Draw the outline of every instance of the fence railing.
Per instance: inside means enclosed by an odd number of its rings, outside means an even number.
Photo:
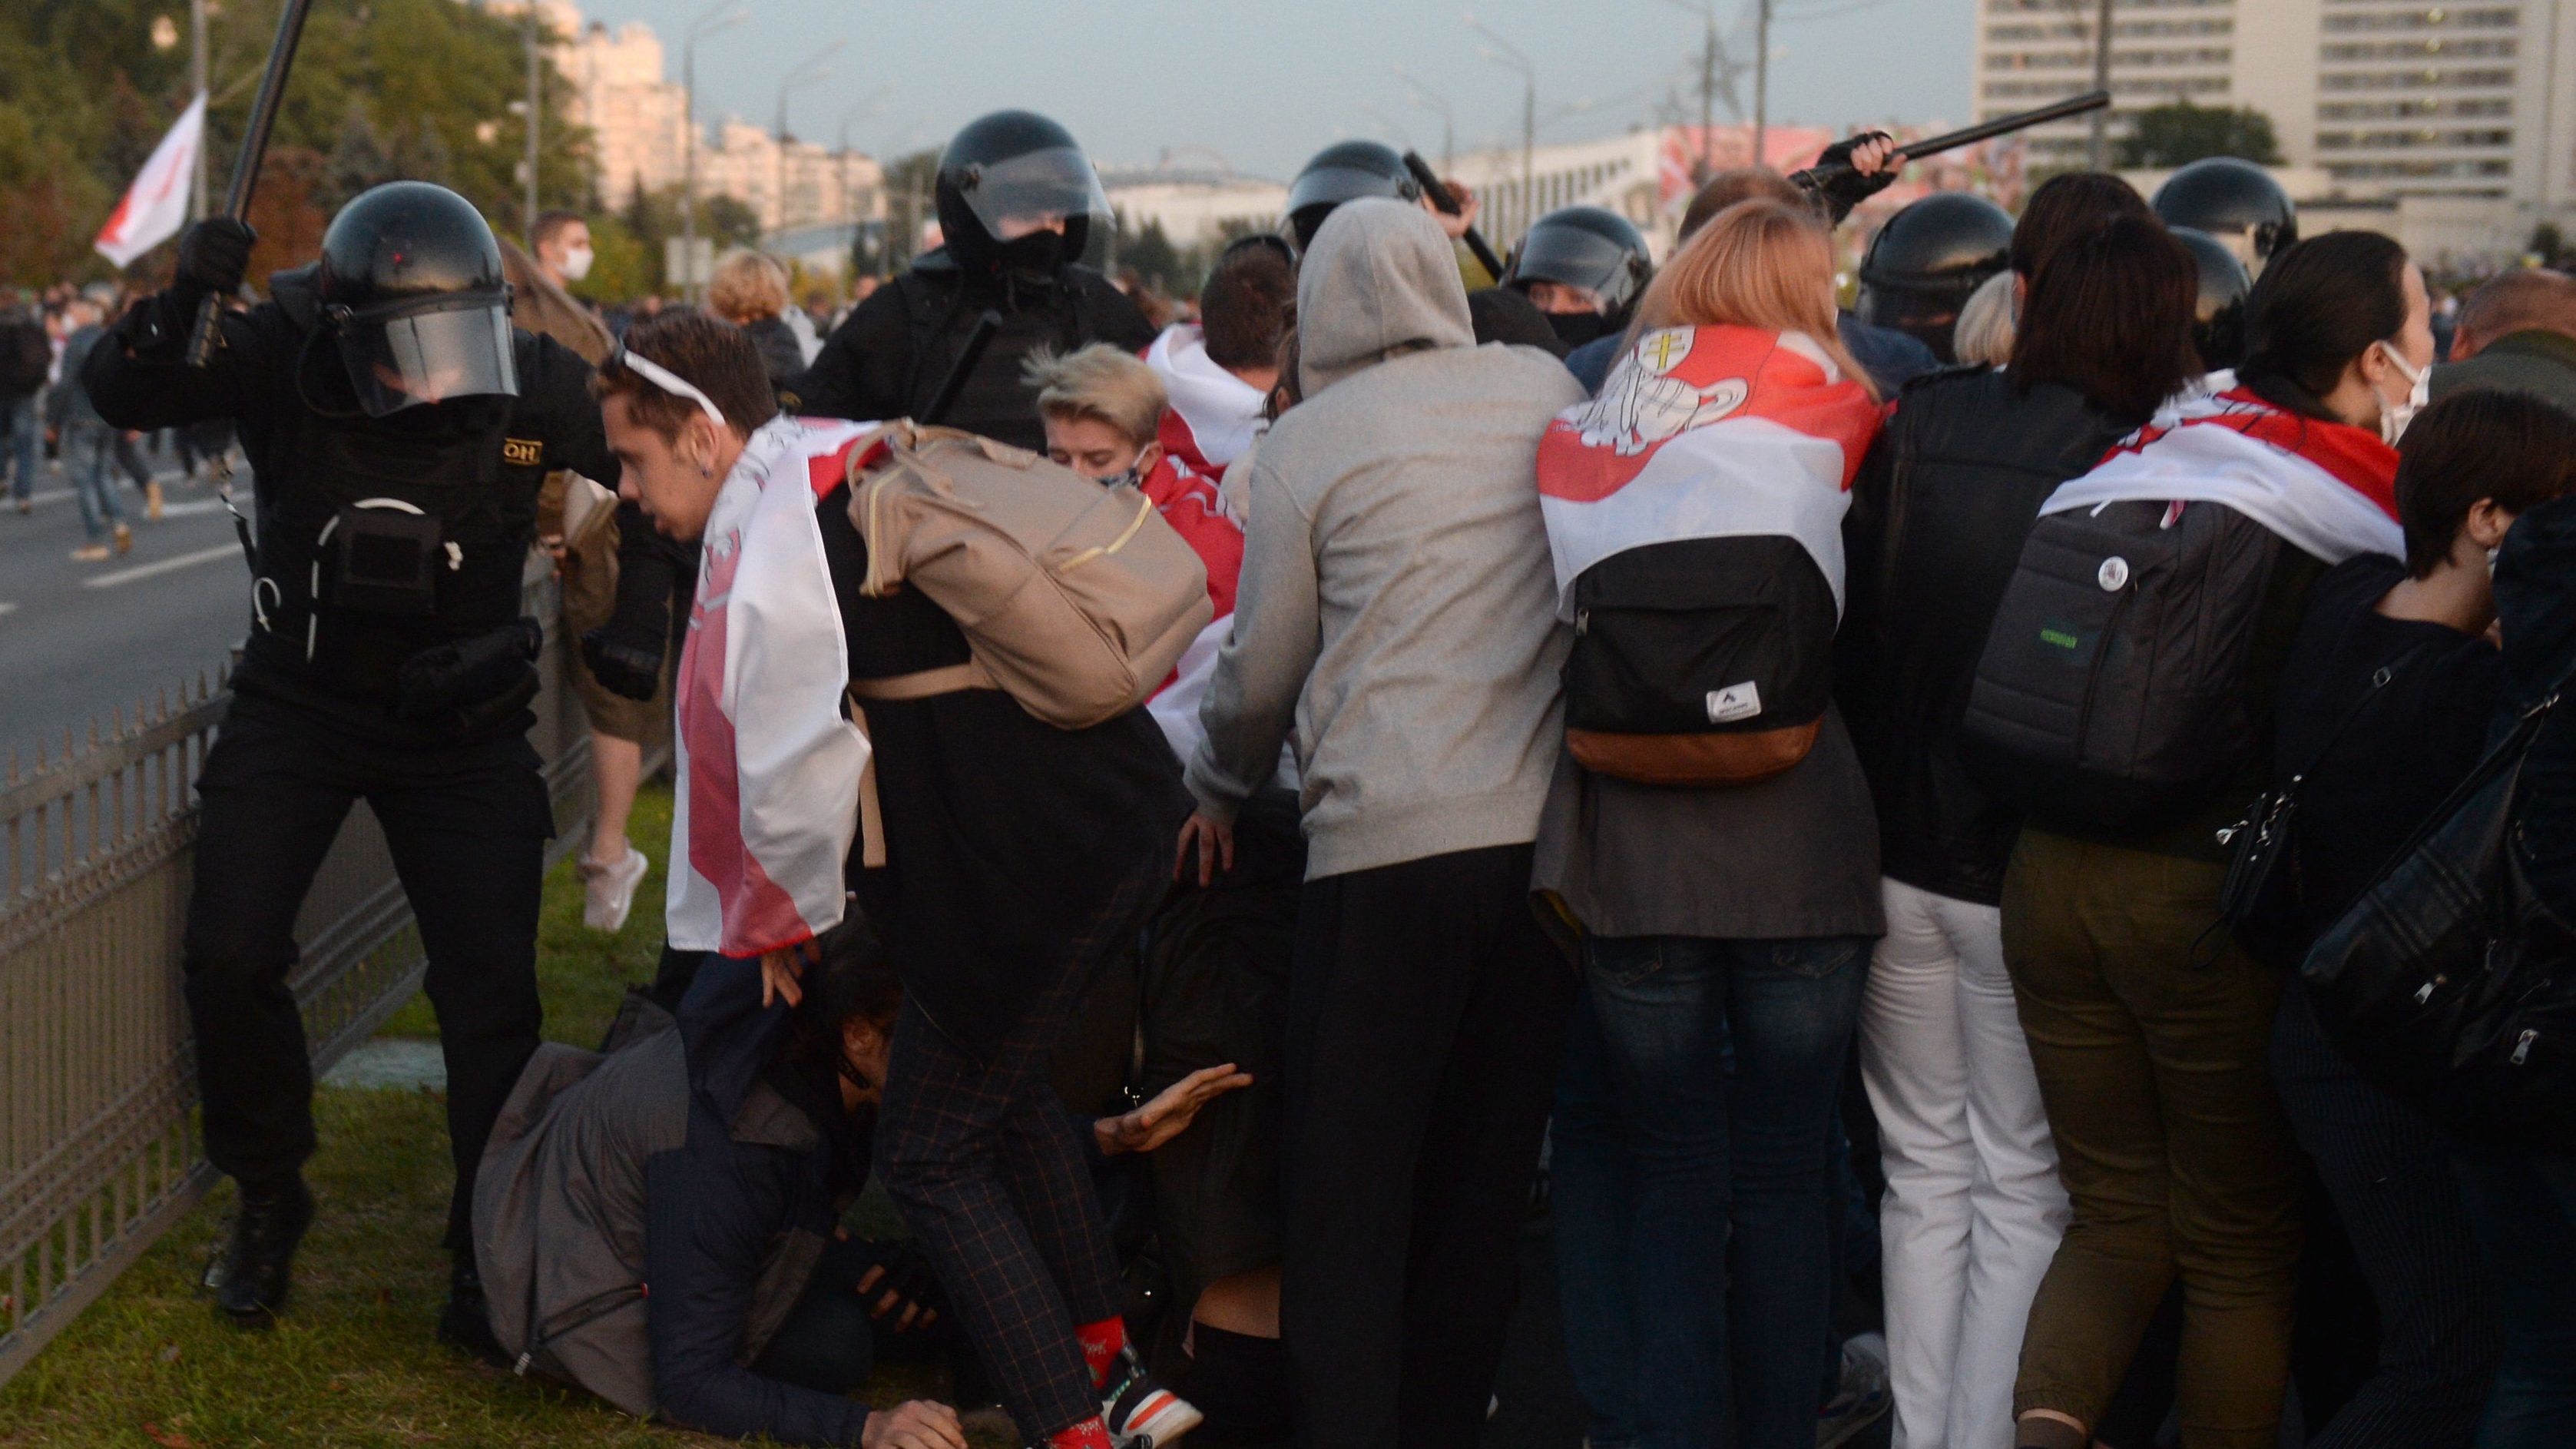
[[[178,694],[91,728],[87,745],[23,770],[12,760],[0,792],[0,1156],[0,1382],[5,1382],[201,1196],[213,1179],[195,1128],[196,1079],[180,962],[196,823],[192,789],[229,697],[203,678]],[[296,922],[302,957],[291,985],[302,1010],[317,1078],[417,990],[425,959],[379,826],[362,803],[346,822]],[[593,806],[587,723],[566,675],[567,645],[558,635],[557,584],[534,560],[525,583],[525,611],[548,624],[532,740],[544,761],[562,851],[576,844]]]

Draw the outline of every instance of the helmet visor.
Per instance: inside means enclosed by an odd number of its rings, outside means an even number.
[[[1109,222],[1112,212],[1096,171],[1077,147],[1053,147],[969,167],[958,191],[988,234],[1005,243],[1081,216]]]
[[[461,297],[427,309],[355,314],[342,325],[339,347],[362,408],[371,417],[384,417],[407,408],[471,396],[518,395],[507,302],[485,296]]]
[[[1314,206],[1337,206],[1348,201],[1371,196],[1409,199],[1416,189],[1408,178],[1396,178],[1372,169],[1335,165],[1312,167],[1294,178],[1286,203],[1285,212],[1293,215]]]
[[[1598,298],[1605,313],[1616,312],[1636,290],[1627,249],[1598,233],[1571,226],[1552,226],[1535,229],[1527,236],[1508,270],[1507,283],[1526,289],[1529,283],[1546,281],[1587,290]]]

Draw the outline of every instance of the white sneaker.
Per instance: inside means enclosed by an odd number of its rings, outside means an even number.
[[[585,927],[605,933],[614,933],[623,928],[631,910],[635,892],[650,868],[646,855],[630,845],[621,859],[604,864],[585,858],[578,867],[585,880]]]
[[[1892,1406],[1887,1346],[1883,1335],[1872,1331],[1844,1341],[1840,1382],[1835,1397],[1819,1411],[1815,1449],[1839,1449],[1887,1414]]]

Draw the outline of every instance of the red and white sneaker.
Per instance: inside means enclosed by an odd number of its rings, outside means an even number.
[[[1166,1449],[1203,1422],[1203,1415],[1191,1404],[1152,1380],[1131,1347],[1122,1351],[1103,1399],[1103,1420],[1118,1449]]]

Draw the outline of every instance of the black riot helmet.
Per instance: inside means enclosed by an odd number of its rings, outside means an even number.
[[[2258,275],[2272,256],[2294,244],[2298,238],[2295,208],[2284,190],[2262,167],[2235,157],[2211,157],[2182,166],[2158,188],[2150,206],[2169,227],[2187,227],[2209,234],[2231,249],[2250,274]]]
[[[1588,314],[1587,330],[1596,335],[1623,327],[1652,273],[1651,255],[1644,235],[1627,219],[1604,207],[1584,205],[1561,208],[1539,218],[1515,247],[1499,284],[1527,293],[1536,282],[1550,282],[1590,292],[1598,303],[1598,313]],[[1586,339],[1565,338],[1575,345]]]
[[[1423,196],[1420,186],[1395,149],[1374,141],[1358,140],[1335,143],[1312,157],[1291,184],[1284,210],[1299,252],[1307,250],[1331,210],[1343,203],[1365,197],[1386,197],[1411,202]]]
[[[507,286],[499,246],[485,218],[459,194],[434,184],[404,180],[374,187],[345,204],[325,231],[315,281],[321,324],[335,339],[362,408],[374,418],[455,398],[518,394]]]
[[[942,153],[936,176],[936,210],[948,251],[968,270],[1002,269],[1051,275],[1059,264],[1082,256],[1092,221],[1109,222],[1113,216],[1095,167],[1070,133],[1055,121],[1028,111],[1006,110],[985,115],[961,128]],[[1059,220],[1064,227],[1060,238],[1051,225]]]
[[[1992,201],[1964,192],[1934,192],[1910,204],[1888,219],[1872,240],[1861,266],[1857,316],[1865,323],[1902,331],[1923,341],[1944,364],[1954,360],[1952,336],[1960,309],[1983,282],[2006,268],[2014,224],[2011,217]]]
[[[2197,268],[2199,280],[2192,341],[2205,369],[2212,371],[2232,369],[2244,361],[2247,351],[2245,313],[2252,282],[2246,267],[2229,247],[2213,236],[2193,228],[2177,226],[2168,229],[2191,256]]]

